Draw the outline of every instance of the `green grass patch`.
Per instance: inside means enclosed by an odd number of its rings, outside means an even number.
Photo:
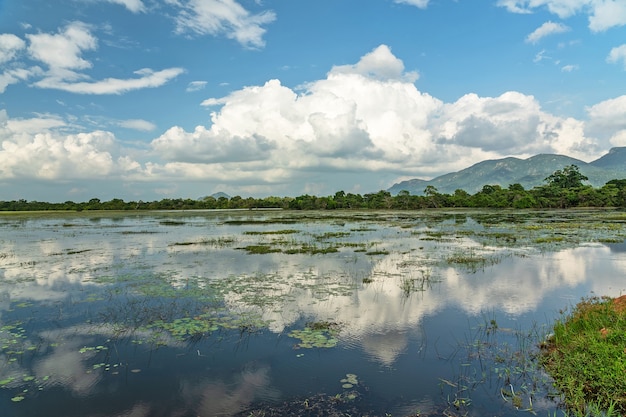
[[[555,323],[553,333],[542,346],[541,363],[554,380],[555,385],[562,394],[567,408],[576,413],[584,413],[591,405],[599,407],[604,410],[614,410],[623,415],[626,411],[626,299],[622,298],[592,297],[581,301],[570,313]]]

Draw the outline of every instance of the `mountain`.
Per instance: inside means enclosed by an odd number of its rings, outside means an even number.
[[[499,185],[505,189],[512,184],[518,183],[527,189],[545,184],[544,179],[556,171],[570,165],[576,165],[581,173],[589,178],[588,183],[595,187],[601,186],[610,180],[626,178],[626,147],[611,148],[607,154],[596,160],[589,163],[567,156],[554,154],[541,154],[525,159],[510,157],[494,160],[486,160],[460,171],[443,175],[430,180],[412,179],[395,184],[387,190],[393,194],[405,190],[418,195],[423,194],[424,189],[430,185],[435,187],[440,193],[453,194],[455,190],[461,189],[473,194],[481,190],[484,185]]]
[[[202,197],[197,200],[205,200],[209,198],[213,198],[216,200],[217,200],[222,197],[227,198],[225,199],[230,199],[231,197],[227,194],[223,192],[218,192],[214,193],[209,196]]]

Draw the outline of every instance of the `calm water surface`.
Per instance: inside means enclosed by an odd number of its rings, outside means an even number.
[[[365,415],[528,415],[528,409],[545,416],[558,409],[558,401],[549,398],[550,382],[527,358],[561,312],[586,296],[626,294],[624,232],[620,213],[551,212],[547,213],[420,212],[305,213],[248,211],[122,214],[96,213],[0,216],[0,416],[214,416],[261,415],[266,412],[312,415],[339,415],[340,410]]]

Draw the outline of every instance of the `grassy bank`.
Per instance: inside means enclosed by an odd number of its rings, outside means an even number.
[[[563,395],[566,407],[575,415],[588,415],[590,408],[608,411],[605,415],[624,415],[626,411],[626,295],[615,299],[604,297],[594,297],[583,300],[555,324],[553,333],[542,347],[542,364],[555,381],[555,385]]]

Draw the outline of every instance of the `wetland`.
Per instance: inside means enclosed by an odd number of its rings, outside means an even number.
[[[0,416],[269,416],[273,415],[334,416],[465,416],[562,415],[563,397],[537,362],[538,345],[551,331],[555,320],[586,296],[617,297],[626,293],[626,211],[606,210],[547,210],[288,211],[276,210],[14,213],[0,214]]]

